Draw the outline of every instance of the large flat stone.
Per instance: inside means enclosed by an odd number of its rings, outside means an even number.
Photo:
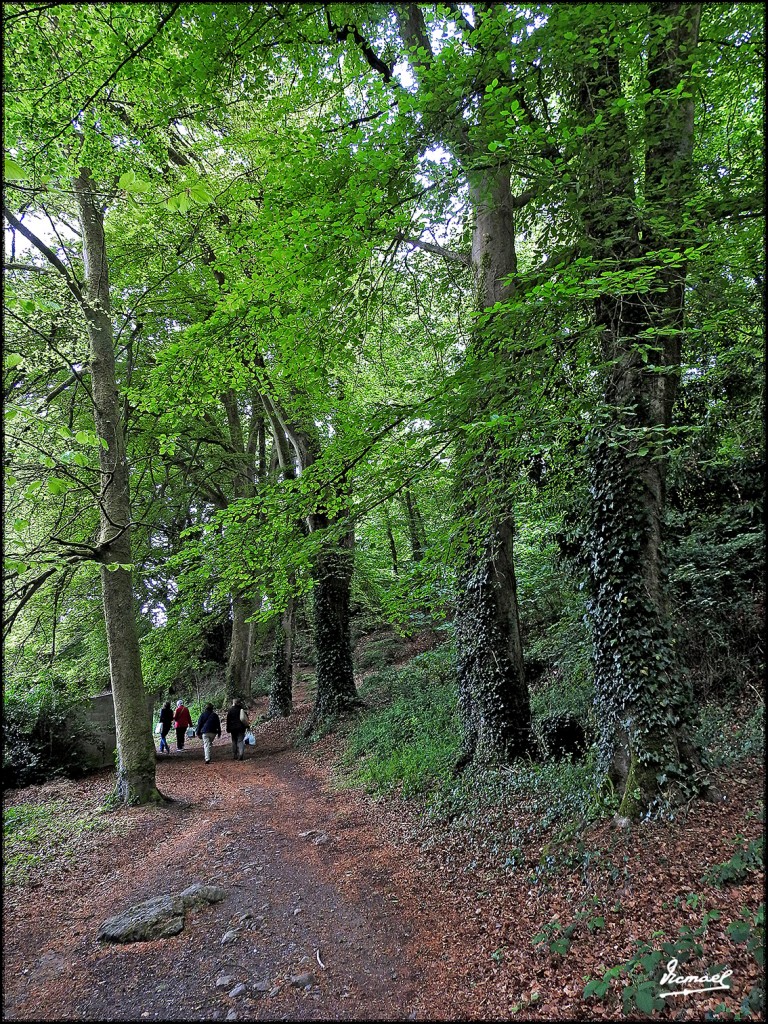
[[[103,941],[119,943],[126,943],[164,938],[177,934],[183,929],[185,902],[180,896],[160,895],[136,905],[119,914],[105,920],[101,925],[98,932],[98,938]]]

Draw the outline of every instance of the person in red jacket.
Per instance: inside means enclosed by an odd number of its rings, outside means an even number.
[[[192,720],[188,708],[184,705],[182,700],[177,700],[173,723],[175,728],[177,741],[177,748],[180,752],[184,747],[186,732],[187,728],[192,726]]]

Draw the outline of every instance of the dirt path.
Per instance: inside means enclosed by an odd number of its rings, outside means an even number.
[[[763,899],[764,873],[755,869],[740,883],[718,888],[704,881],[705,872],[732,857],[736,836],[755,842],[763,833],[764,764],[756,757],[720,772],[715,781],[728,798],[719,805],[695,804],[673,823],[653,822],[624,833],[604,819],[560,853],[570,859],[557,874],[537,877],[553,839],[544,834],[524,848],[525,863],[509,868],[508,840],[498,840],[499,814],[520,830],[530,821],[517,806],[483,811],[474,822],[425,830],[413,806],[393,798],[383,802],[333,788],[329,770],[338,741],[330,735],[304,754],[290,740],[311,709],[305,694],[294,717],[259,725],[257,747],[236,763],[226,738],[216,747],[212,765],[204,765],[199,741],[158,762],[158,785],[177,801],[163,809],[131,808],[100,820],[108,829],[79,835],[73,850],[56,849],[44,876],[36,868],[30,883],[4,888],[4,1020],[501,1020],[518,1019],[567,1020],[624,1019],[620,980],[604,1004],[584,1000],[584,983],[635,955],[639,939],[675,938],[682,927],[699,928],[705,908],[719,911],[707,926],[696,974],[722,963],[733,969],[733,990],[726,1003],[734,1013],[763,973],[744,943],[733,944],[726,927]],[[172,938],[123,946],[101,945],[95,936],[104,919],[154,895],[179,892],[194,882],[221,884],[229,894],[222,903],[188,912],[183,932]],[[76,781],[53,782],[8,795],[9,803],[60,801],[75,819],[104,800],[111,786],[111,772]],[[700,1020],[721,1001],[720,993],[666,1008],[665,1019]],[[566,956],[533,939],[545,927],[571,922],[577,927]],[[594,933],[582,920],[586,907],[603,922]],[[221,943],[227,931],[236,929],[232,943]]]
[[[199,1020],[203,1019],[306,1020],[402,1020],[423,1018],[426,994],[438,980],[438,958],[429,951],[440,929],[429,909],[429,883],[414,867],[414,854],[393,837],[385,841],[371,820],[371,807],[355,794],[329,792],[320,771],[290,747],[288,738],[297,722],[262,724],[257,748],[247,749],[244,762],[233,761],[227,735],[215,746],[212,765],[204,765],[199,740],[157,763],[160,790],[182,802],[160,810],[136,808],[118,812],[125,834],[121,839],[100,837],[86,857],[79,855],[68,874],[30,892],[7,893],[4,953],[4,1019],[51,1020]],[[196,881],[222,885],[230,892],[224,903],[188,912],[184,931],[170,939],[120,946],[99,944],[95,935],[102,920],[156,894],[177,892]],[[221,944],[227,930],[240,926],[234,942]]]

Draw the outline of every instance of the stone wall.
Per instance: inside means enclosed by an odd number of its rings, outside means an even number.
[[[113,697],[110,690],[90,698],[90,707],[86,712],[87,732],[79,742],[79,752],[84,766],[93,770],[113,766],[115,762],[116,736]],[[152,716],[155,700],[150,694],[147,699],[148,728],[152,728]]]

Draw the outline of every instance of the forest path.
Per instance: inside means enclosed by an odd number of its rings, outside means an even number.
[[[4,1019],[51,1020],[199,1020],[203,1019],[302,1020],[404,1020],[421,1018],[425,1004],[434,1012],[442,971],[435,937],[445,932],[430,909],[430,881],[416,866],[416,851],[395,834],[383,835],[370,805],[354,792],[332,792],[315,762],[291,747],[290,738],[298,721],[293,717],[286,722],[267,722],[258,727],[256,748],[246,748],[245,760],[234,762],[227,734],[215,745],[212,764],[205,766],[197,739],[158,761],[158,788],[178,801],[162,809],[127,808],[114,815],[123,836],[97,836],[91,849],[80,850],[66,875],[6,903],[4,966]],[[224,886],[229,896],[221,903],[188,911],[183,932],[168,939],[122,945],[101,944],[95,939],[100,922],[154,895],[178,892],[197,881]],[[222,944],[224,933],[241,924],[234,942]],[[305,701],[298,709],[300,719],[310,708]]]

